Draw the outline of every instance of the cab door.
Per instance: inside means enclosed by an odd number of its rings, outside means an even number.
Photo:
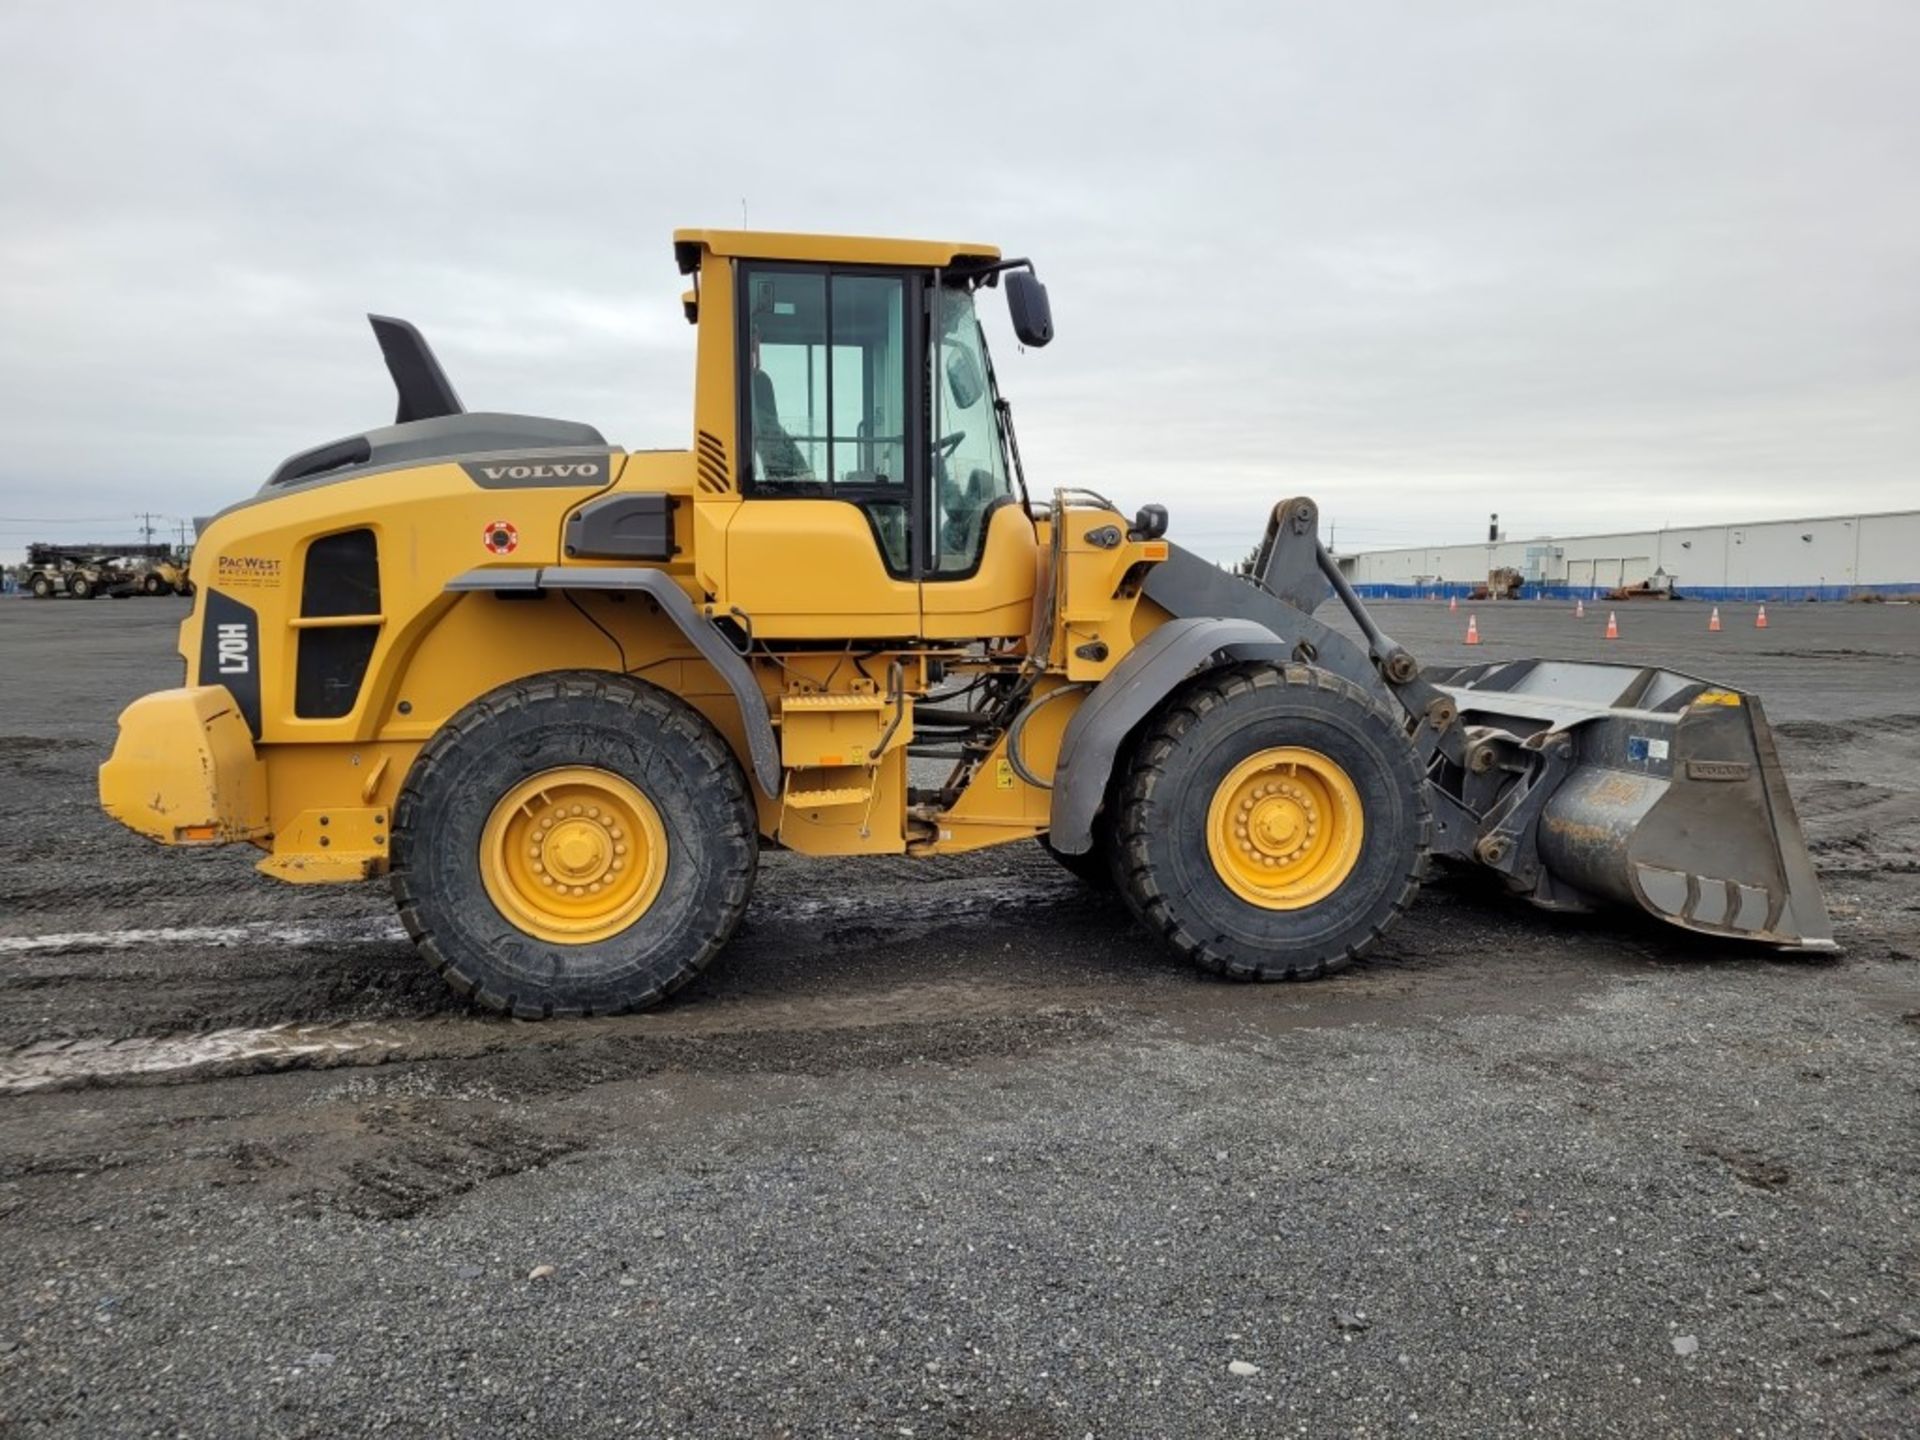
[[[1013,482],[990,360],[970,289],[951,285],[931,290],[930,412],[938,417],[928,444],[931,478],[922,553],[922,635],[930,640],[1011,639],[1029,634],[1037,579],[1038,545],[1035,526]]]
[[[758,639],[914,638],[922,630],[915,538],[921,531],[916,458],[921,440],[921,281],[916,273],[897,270],[745,261],[739,266],[737,301],[740,425],[745,456],[744,497],[727,525],[727,601],[747,614]]]

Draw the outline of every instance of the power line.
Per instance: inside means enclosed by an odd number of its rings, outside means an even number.
[[[0,523],[37,525],[58,524],[109,524],[120,523],[129,518],[139,519],[138,515],[131,517],[118,515],[107,517],[36,517],[0,516]]]

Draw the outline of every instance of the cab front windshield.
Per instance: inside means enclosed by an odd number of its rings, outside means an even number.
[[[933,522],[933,570],[937,575],[970,572],[979,561],[989,511],[1013,494],[994,391],[991,365],[971,293],[964,289],[943,286],[938,290],[930,388],[937,400],[932,438],[934,489]]]

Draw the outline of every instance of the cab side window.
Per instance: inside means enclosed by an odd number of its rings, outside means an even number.
[[[845,499],[860,506],[870,519],[890,570],[903,574],[909,567],[907,434],[906,283],[904,277],[789,267],[753,267],[746,272],[746,384],[753,458],[749,492],[763,497],[796,496]]]

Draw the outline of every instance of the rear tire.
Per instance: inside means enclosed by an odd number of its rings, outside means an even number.
[[[612,1013],[646,1008],[675,992],[707,966],[734,931],[748,903],[757,861],[756,810],[738,760],[705,718],[676,696],[629,677],[585,671],[548,674],[505,685],[465,708],[430,741],[413,765],[394,810],[390,878],[402,920],[423,953],[455,990],[490,1008],[525,1018]]]
[[[96,592],[91,582],[84,577],[75,577],[69,583],[69,592],[75,599],[92,599]]]
[[[1191,683],[1149,725],[1135,746],[1121,785],[1115,818],[1116,870],[1120,891],[1139,920],[1203,969],[1241,979],[1313,979],[1342,969],[1379,939],[1410,904],[1424,873],[1431,823],[1423,776],[1398,721],[1359,687],[1314,666],[1249,665],[1213,672]],[[1261,833],[1261,815],[1271,808],[1270,830]]]
[[[157,596],[163,593],[169,588],[164,580],[158,574],[150,573],[143,578],[141,585],[142,593],[149,596]]]

